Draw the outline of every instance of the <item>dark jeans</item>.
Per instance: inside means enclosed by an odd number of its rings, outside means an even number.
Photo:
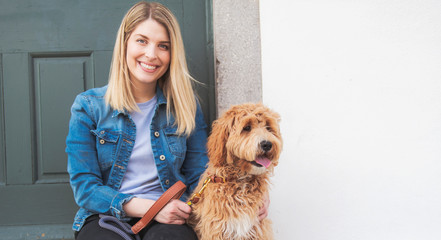
[[[177,240],[175,239],[184,240],[197,240],[197,237],[195,233],[192,228],[187,225],[182,225],[164,224],[154,221],[141,231],[139,234],[142,240]],[[123,238],[119,235],[112,231],[102,228],[98,223],[99,219],[98,215],[93,215],[87,219],[85,223],[79,232],[75,232],[75,240],[122,240]],[[129,222],[130,225],[134,225],[138,219]]]

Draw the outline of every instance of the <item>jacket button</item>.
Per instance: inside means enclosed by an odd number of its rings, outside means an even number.
[[[103,140],[102,138],[99,142],[101,143],[99,144],[104,144],[105,142],[104,138]]]
[[[169,185],[169,180],[166,180],[165,183],[167,185]]]
[[[160,136],[159,132],[156,131],[154,134],[155,137],[159,137]]]
[[[161,155],[160,158],[161,161],[164,161],[165,160],[165,156],[163,155]]]

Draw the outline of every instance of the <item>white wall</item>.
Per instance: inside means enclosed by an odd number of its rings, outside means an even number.
[[[271,197],[270,217],[273,221],[277,240],[365,240],[437,240],[441,239],[441,0],[260,0],[262,45],[263,87],[263,102],[280,113],[282,117],[281,127],[284,140],[284,150],[274,176]]]

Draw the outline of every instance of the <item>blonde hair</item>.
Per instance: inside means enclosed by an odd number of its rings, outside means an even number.
[[[117,34],[110,71],[108,87],[105,97],[106,103],[116,110],[132,112],[139,110],[132,92],[130,77],[126,58],[127,42],[131,34],[139,23],[149,19],[152,19],[165,27],[168,32],[171,44],[170,50],[171,58],[169,69],[158,81],[159,86],[162,90],[167,100],[167,120],[173,114],[177,128],[177,133],[189,135],[195,127],[195,117],[197,108],[195,96],[192,85],[195,81],[190,75],[187,66],[183,42],[178,22],[172,12],[164,6],[158,3],[142,1],[136,4],[127,12],[122,21]]]

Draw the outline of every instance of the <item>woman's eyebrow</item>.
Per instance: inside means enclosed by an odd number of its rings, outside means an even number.
[[[148,40],[150,40],[150,38],[142,34],[138,33],[134,35],[137,36],[138,36]],[[166,43],[170,44],[170,41],[166,40],[162,41],[158,41],[161,43]]]

